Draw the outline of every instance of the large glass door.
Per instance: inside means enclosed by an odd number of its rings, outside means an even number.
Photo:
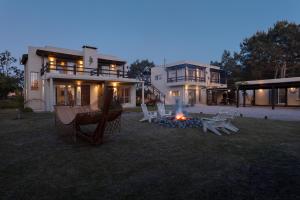
[[[85,105],[89,105],[90,101],[90,100],[89,85],[88,87],[87,85],[88,89],[87,91],[86,86],[76,86],[76,87],[73,85],[57,85],[56,88],[56,105],[61,105],[72,106],[76,105],[78,106]],[[83,90],[84,87],[84,92]]]
[[[193,105],[196,103],[196,90],[194,89],[188,89],[188,104]]]

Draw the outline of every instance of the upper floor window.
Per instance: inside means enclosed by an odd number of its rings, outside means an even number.
[[[30,72],[30,82],[31,90],[38,90],[38,72]]]
[[[211,72],[211,82],[215,83],[219,83],[219,73],[217,72]]]
[[[162,78],[162,76],[160,74],[155,76],[155,80],[161,80]]]

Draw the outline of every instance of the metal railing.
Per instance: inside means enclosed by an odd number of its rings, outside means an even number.
[[[221,79],[217,78],[214,78],[209,81],[212,83],[225,84],[226,84],[226,78],[219,78]]]
[[[83,65],[75,65],[77,64],[71,65],[66,65],[54,64],[47,62],[46,64],[42,66],[41,71],[41,75],[43,75],[46,73],[57,73],[61,74],[80,75],[99,76],[105,76],[120,77],[127,78],[127,74],[124,70],[116,69],[115,70],[109,69],[93,68],[84,67]]]
[[[185,81],[198,82],[205,82],[205,77],[201,77],[189,76],[177,76],[175,77],[169,77],[167,80],[167,82],[181,82]]]

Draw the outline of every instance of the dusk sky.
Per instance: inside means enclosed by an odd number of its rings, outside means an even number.
[[[30,1],[0,0],[0,14],[1,24],[0,51],[9,50],[17,58],[27,51],[27,46],[43,46],[47,45],[80,50],[83,44],[96,46],[101,53],[115,55],[127,60],[129,64],[136,59],[148,59],[153,61],[157,64],[162,64],[165,56],[167,63],[179,60],[191,60],[208,63],[212,60],[219,60],[224,49],[238,51],[240,42],[245,38],[250,36],[259,30],[266,30],[279,20],[300,23],[300,0],[271,1],[251,0],[246,1],[236,0],[218,1],[214,0],[200,1],[150,0],[146,1],[137,0],[77,1],[54,0],[50,1]]]

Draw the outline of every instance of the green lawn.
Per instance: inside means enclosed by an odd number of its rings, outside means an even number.
[[[0,193],[1,199],[106,199],[237,199],[300,199],[300,123],[243,118],[238,118],[235,123],[241,129],[239,134],[227,136],[217,136],[210,133],[203,133],[201,129],[176,129],[160,127],[156,124],[139,123],[140,113],[125,113],[122,118],[122,132],[111,136],[103,146],[92,146],[82,141],[73,144],[69,137],[55,130],[52,113],[26,113],[21,120],[15,120],[15,111],[7,110],[0,110]]]

